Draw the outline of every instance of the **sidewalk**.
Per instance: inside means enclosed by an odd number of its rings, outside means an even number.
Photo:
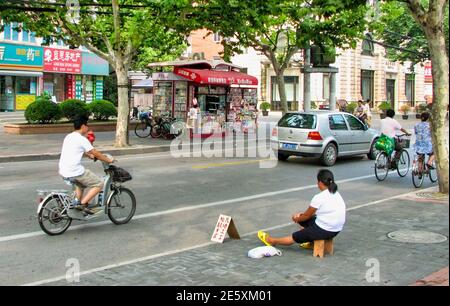
[[[394,231],[404,230],[423,231],[448,237],[449,232],[448,213],[448,198],[439,202],[414,201],[414,197],[408,196],[357,207],[350,208],[347,215],[347,221],[344,231],[334,239],[334,255],[322,259],[313,257],[311,250],[300,249],[297,245],[279,248],[284,253],[279,257],[253,259],[247,258],[247,252],[251,249],[262,245],[257,238],[255,233],[241,233],[242,240],[225,240],[224,244],[208,243],[182,250],[159,254],[108,267],[82,272],[79,284],[67,283],[63,277],[58,281],[54,281],[49,285],[124,285],[181,286],[284,286],[323,285],[386,286],[406,286],[422,279],[429,285],[435,285],[426,276],[447,267],[447,270],[439,271],[440,284],[448,284],[449,242],[430,243],[425,239],[424,243],[411,243],[401,242],[388,238],[387,234]],[[290,225],[268,231],[276,236],[288,235],[298,227]],[[240,222],[239,216],[233,216],[238,230]]]
[[[6,134],[1,126],[4,122],[0,124],[0,163],[9,162],[22,161],[45,160],[58,159],[65,134],[18,135]],[[135,154],[143,154],[170,151],[170,147],[171,141],[160,139],[153,139],[150,137],[142,139],[137,137],[130,129],[130,147],[118,149],[114,147],[115,132],[99,132],[95,133],[96,137],[95,146],[104,153],[108,153],[115,156]],[[275,112],[266,117],[260,116],[260,123],[276,123],[281,117],[281,112]],[[402,125],[407,129],[412,130],[414,125],[418,120],[414,118],[405,121],[397,118]],[[378,116],[374,116],[372,128],[379,129],[380,124],[380,120]],[[12,113],[0,113],[0,119],[5,120],[10,117]]]

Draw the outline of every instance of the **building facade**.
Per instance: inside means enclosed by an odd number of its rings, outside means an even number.
[[[35,37],[34,33],[22,30],[18,32],[16,23],[4,25],[3,30],[0,34],[0,111],[8,111],[25,110],[28,105],[35,101],[36,97],[47,91],[52,97],[52,101],[59,102],[74,98],[86,101],[88,103],[94,100],[103,98],[103,77],[109,75],[109,66],[107,62],[83,48],[71,49],[60,42],[49,46],[42,46],[43,39]]]
[[[379,103],[386,101],[390,102],[393,109],[399,110],[400,106],[406,103],[413,107],[419,103],[425,103],[429,94],[429,77],[425,77],[426,67],[418,64],[413,67],[408,63],[391,62],[387,59],[384,47],[373,43],[371,35],[367,34],[366,39],[357,44],[356,49],[339,50],[335,63],[330,66],[338,68],[336,90],[336,99],[351,102],[361,100],[370,100],[371,107],[375,109]],[[272,110],[277,111],[282,110],[277,86],[275,78],[276,74],[267,58],[252,48],[248,48],[243,54],[237,55],[232,58],[232,63],[244,67],[244,72],[258,78],[259,84],[259,102],[266,101],[272,104]],[[301,69],[303,62],[303,55],[301,51],[293,57],[290,67],[285,71],[286,94],[288,101],[289,110],[303,110],[303,76]],[[219,57],[223,48],[213,34],[207,35],[206,29],[199,32],[193,32],[189,40],[191,44],[187,52],[191,56],[195,54],[202,54],[206,57],[213,58]],[[330,96],[330,74],[311,74],[311,99],[316,106],[328,105]]]

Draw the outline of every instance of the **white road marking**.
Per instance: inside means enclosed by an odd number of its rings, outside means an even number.
[[[137,215],[133,217],[133,220],[137,220],[154,217],[165,215],[173,214],[205,208],[226,205],[263,198],[310,189],[318,188],[316,184],[270,192],[231,199],[196,205],[192,205],[179,208],[143,214]],[[0,237],[0,242],[6,242],[40,236],[44,236],[46,234],[41,231],[13,235]],[[98,227],[112,223],[109,221],[104,221],[70,227],[67,231],[72,231],[87,228]],[[356,181],[374,177],[374,175],[363,176],[337,181],[337,183],[344,183]]]
[[[101,267],[85,271],[80,273],[80,277],[89,274],[119,267],[137,263],[166,256],[184,252],[192,250],[209,246],[215,244],[215,242],[208,242],[201,244],[195,245],[190,247],[181,249],[177,249],[156,254],[127,261],[122,262]],[[349,211],[382,203],[394,199],[406,196],[415,192],[410,192],[402,194],[367,203],[350,208],[346,209]],[[54,282],[61,281],[66,279],[66,275],[57,277],[25,284],[21,286],[37,286]],[[283,224],[268,228],[260,229],[264,231],[269,231],[290,226],[295,224],[292,222],[290,223]],[[254,235],[259,231],[254,231],[241,235],[245,237]]]

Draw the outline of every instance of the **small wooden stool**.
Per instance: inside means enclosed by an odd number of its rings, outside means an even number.
[[[333,245],[333,239],[329,239],[327,240],[315,240],[313,243],[314,250],[313,252],[313,256],[323,258],[325,254],[328,254],[333,255],[334,250]]]

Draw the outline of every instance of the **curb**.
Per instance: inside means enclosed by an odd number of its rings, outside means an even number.
[[[147,147],[135,148],[115,149],[111,149],[101,150],[101,152],[105,154],[109,154],[114,156],[133,155],[145,154],[154,153],[166,152],[170,151],[170,145],[166,146],[159,146]],[[56,160],[60,158],[60,153],[46,153],[42,154],[19,155],[9,156],[0,156],[0,163],[18,162],[31,161]]]

